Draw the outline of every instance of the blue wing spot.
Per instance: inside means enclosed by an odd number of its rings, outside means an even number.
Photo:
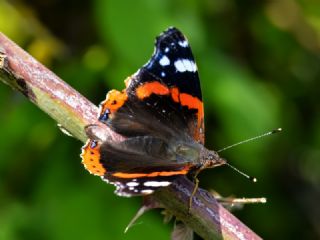
[[[105,112],[102,113],[99,118],[99,121],[104,122],[106,122],[109,118],[110,110],[108,109],[106,109]]]

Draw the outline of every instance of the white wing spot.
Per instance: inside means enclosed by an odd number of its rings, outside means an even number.
[[[165,77],[166,76],[165,72],[161,72],[161,77]]]
[[[188,45],[188,41],[186,40],[182,41],[179,41],[178,44],[182,47],[187,47]]]
[[[151,187],[163,187],[167,186],[171,184],[171,182],[165,181],[148,181],[144,183],[144,186]]]
[[[125,184],[129,187],[132,187],[139,186],[139,183],[137,182],[129,182]]]
[[[170,65],[170,61],[168,57],[164,55],[159,61],[159,62],[161,66],[165,66]]]
[[[145,189],[140,191],[142,192],[140,193],[145,194],[150,194],[154,192],[154,190],[150,189]]]
[[[169,52],[169,48],[167,46],[164,51],[166,52],[164,53],[168,53]]]
[[[195,63],[192,61],[188,59],[180,59],[176,61],[175,62],[174,64],[177,71],[182,72],[188,71],[191,72],[195,72],[197,71],[197,67]]]

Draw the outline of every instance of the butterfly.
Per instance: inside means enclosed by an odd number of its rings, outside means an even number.
[[[120,196],[138,196],[151,194],[159,188],[169,186],[177,177],[190,174],[195,176],[203,169],[222,165],[226,163],[215,151],[210,151],[204,147],[204,111],[200,84],[197,67],[189,43],[186,38],[177,28],[171,27],[156,38],[155,49],[151,59],[134,74],[125,80],[125,89],[121,91],[113,90],[109,91],[105,100],[100,104],[99,121],[126,138],[118,142],[93,138],[88,140],[81,150],[82,162],[87,170],[94,175],[100,176],[103,180],[116,186],[116,194]]]

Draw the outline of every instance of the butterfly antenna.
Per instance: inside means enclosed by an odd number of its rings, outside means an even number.
[[[243,172],[238,169],[232,165],[227,162],[225,162],[225,166],[226,165],[243,176],[255,183],[256,181],[257,183],[257,179],[254,177],[250,176]]]
[[[250,142],[263,137],[277,133],[282,131],[282,128],[278,128],[276,129],[275,129],[266,133],[250,138],[239,142],[228,146],[217,151],[218,153],[234,147],[245,143]]]
[[[242,144],[258,139],[263,137],[277,133],[282,131],[282,128],[278,128],[268,132],[255,137],[250,138],[239,142],[226,147],[217,151],[218,153],[226,150],[236,146]],[[240,174],[253,182],[257,182],[257,179],[254,177],[248,175],[227,162],[225,162],[225,166],[226,165],[232,169]]]

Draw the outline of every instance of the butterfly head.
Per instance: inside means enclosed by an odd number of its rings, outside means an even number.
[[[214,151],[209,150],[205,148],[200,152],[200,159],[202,166],[203,169],[208,168],[213,168],[219,166],[224,165],[226,164],[226,160],[220,157],[218,153]]]

